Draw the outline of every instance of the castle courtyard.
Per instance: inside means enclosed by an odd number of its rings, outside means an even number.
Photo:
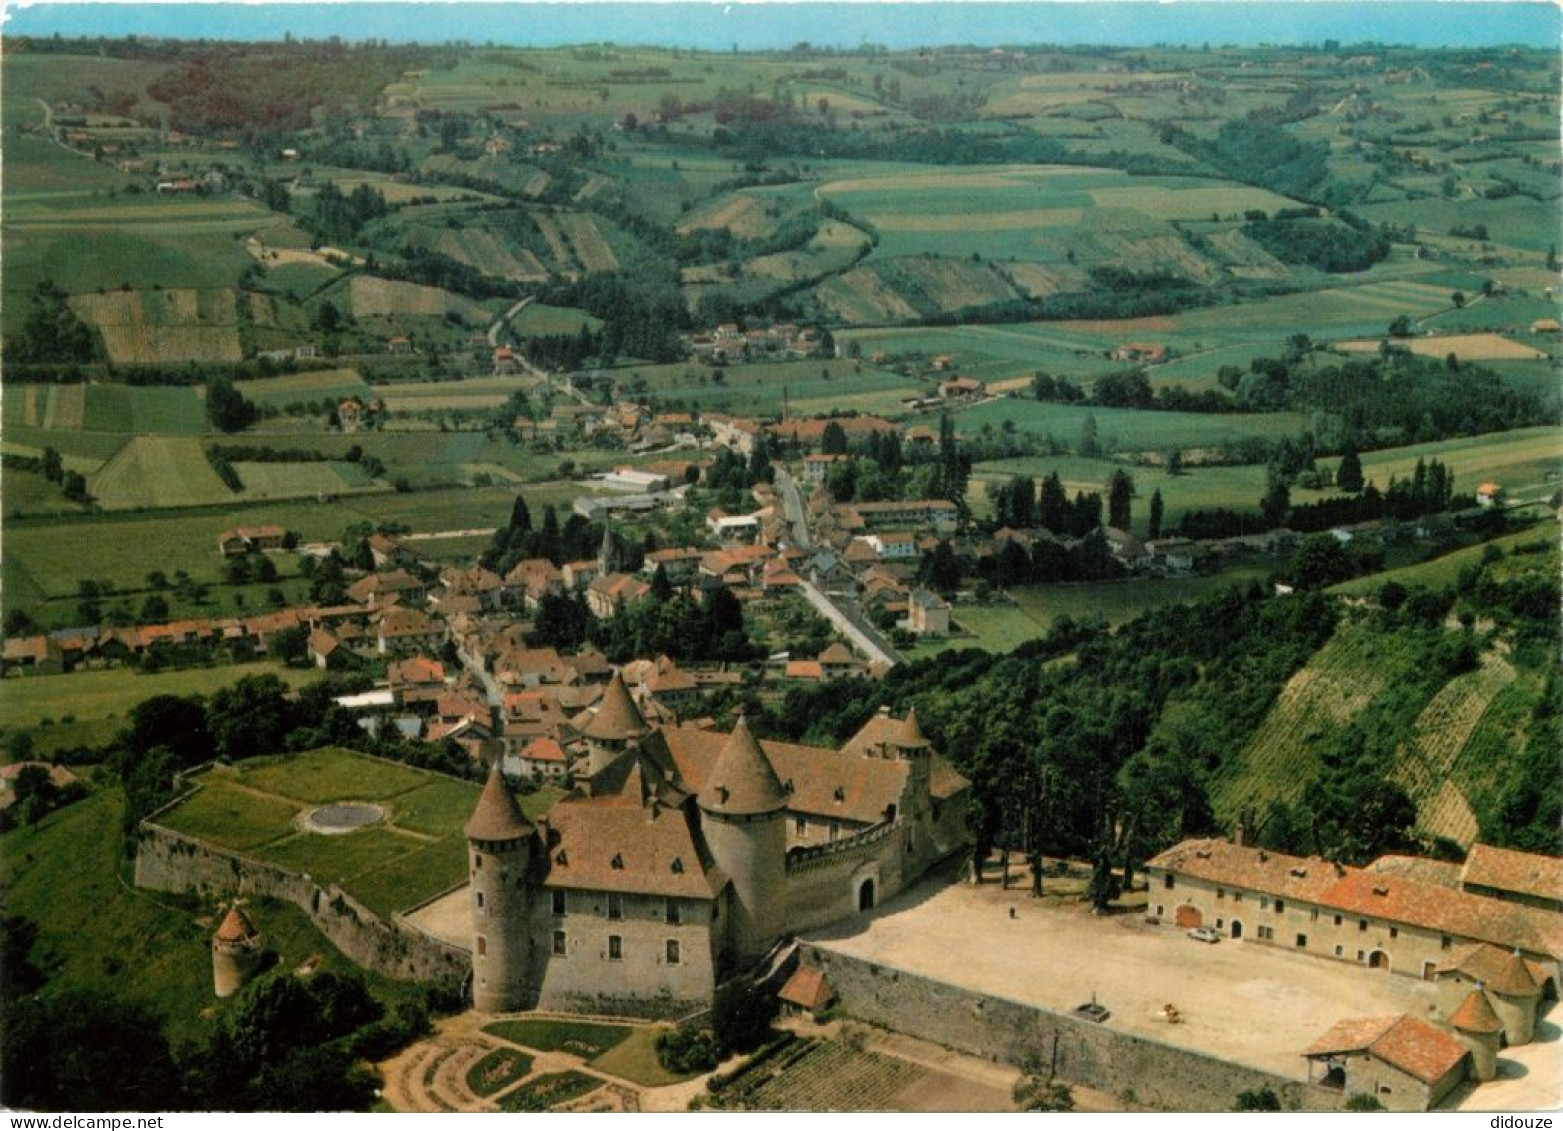
[[[1022,881],[1003,891],[996,882],[979,885],[949,881],[947,872],[888,900],[873,915],[807,934],[808,941],[851,956],[981,992],[1066,1013],[1094,997],[1112,1013],[1105,1025],[1297,1079],[1307,1079],[1301,1050],[1342,1018],[1408,1013],[1428,1017],[1434,998],[1432,984],[1244,942],[1200,943],[1170,925],[1149,925],[1140,911],[1094,917],[1079,900],[1055,896],[1035,901]],[[1552,1040],[1502,1054],[1499,1080],[1484,1088],[1520,1089],[1513,1102],[1525,1107],[1557,1101],[1560,1076],[1556,1025],[1547,1026]],[[1473,1098],[1477,1107],[1501,1102],[1497,1093]],[[1170,1003],[1182,1020],[1171,1024],[1162,1015]],[[1060,888],[1078,891],[1080,883],[1067,881]]]

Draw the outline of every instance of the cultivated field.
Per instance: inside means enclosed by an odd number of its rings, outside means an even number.
[[[112,511],[142,508],[202,506],[231,499],[234,494],[219,478],[207,460],[200,441],[194,438],[159,436],[134,436],[125,447],[88,480],[89,491],[103,509]]]
[[[100,333],[111,362],[144,365],[191,361],[238,361],[241,357],[233,291],[202,291],[178,289],[157,291],[119,291],[75,296],[71,301],[73,310]]]
[[[1495,333],[1482,334],[1438,335],[1400,340],[1394,342],[1419,356],[1442,358],[1452,355],[1462,360],[1477,361],[1502,360],[1543,360],[1549,356],[1543,351]],[[1350,340],[1337,343],[1337,348],[1347,352],[1366,353],[1376,352],[1384,339],[1372,340]]]
[[[474,321],[483,321],[488,313],[475,302],[441,289],[418,284],[359,275],[352,278],[348,283],[352,313],[356,317],[444,316],[449,311]]]
[[[328,399],[336,402],[353,396],[367,402],[371,397],[371,390],[357,371],[352,369],[331,369],[296,373],[236,383],[237,390],[248,399],[262,405],[280,408],[291,403],[314,403]]]

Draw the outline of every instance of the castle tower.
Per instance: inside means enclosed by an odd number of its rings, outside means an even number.
[[[600,574],[605,575],[618,572],[618,558],[616,545],[613,538],[610,521],[605,521],[603,539],[599,550],[598,563],[598,570]]]
[[[238,906],[234,905],[227,913],[212,940],[212,957],[215,995],[220,998],[232,997],[254,975],[259,966],[261,955],[261,937],[251,921]]]
[[[926,799],[929,793],[929,766],[932,744],[922,732],[915,707],[912,707],[891,739],[891,743],[900,759],[908,763],[909,792],[913,797]]]
[[[716,866],[730,878],[734,895],[728,937],[739,959],[758,957],[781,931],[787,909],[785,808],[786,791],[742,716],[716,761],[696,800],[702,813],[702,831]]]
[[[499,1012],[523,1007],[527,997],[527,975],[530,968],[530,887],[525,883],[530,869],[534,827],[523,815],[496,761],[464,832],[469,844],[469,867],[473,930],[473,1002],[478,1011]]]
[[[1535,1017],[1541,995],[1541,991],[1524,959],[1516,952],[1509,956],[1497,976],[1490,978],[1485,986],[1495,1012],[1503,1024],[1505,1043],[1509,1046],[1528,1044],[1533,1038]]]
[[[619,672],[615,671],[594,715],[581,732],[588,742],[588,775],[593,777],[613,763],[637,741],[650,733],[650,728],[634,702]]]
[[[1457,1036],[1470,1053],[1475,1079],[1483,1082],[1491,1080],[1496,1076],[1496,1061],[1504,1026],[1482,989],[1478,987],[1470,992],[1456,1011],[1450,1016],[1448,1024],[1456,1030]]]

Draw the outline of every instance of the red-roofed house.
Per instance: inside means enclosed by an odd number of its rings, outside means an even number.
[[[1340,1021],[1317,1040],[1303,1054],[1310,1062],[1310,1080],[1321,1067],[1323,1086],[1340,1088],[1349,1095],[1367,1094],[1377,1099],[1385,1108],[1395,1111],[1429,1111],[1465,1077],[1468,1055],[1465,1044],[1448,1032],[1420,1018],[1404,1015],[1396,1017],[1363,1018]]]

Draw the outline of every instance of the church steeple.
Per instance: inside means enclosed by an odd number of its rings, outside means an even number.
[[[599,574],[605,574],[618,572],[618,556],[611,528],[611,522],[605,519],[603,539],[599,550],[598,563]]]

